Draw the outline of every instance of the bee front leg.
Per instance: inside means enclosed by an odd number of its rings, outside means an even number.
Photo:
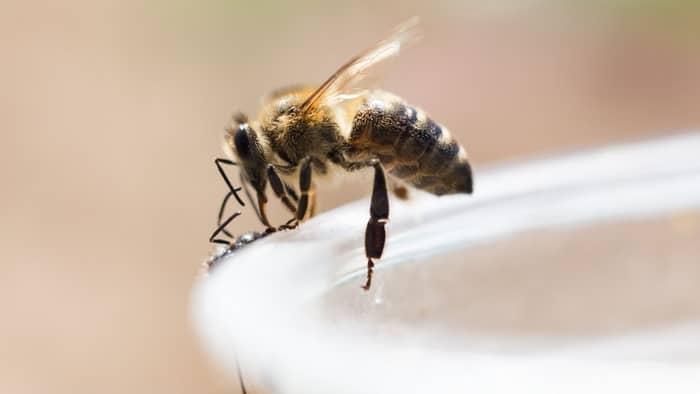
[[[257,196],[258,204],[258,208],[259,218],[261,221],[268,229],[273,227],[270,224],[266,211],[267,197],[264,193],[258,193]]]
[[[370,207],[370,218],[366,228],[365,239],[365,246],[366,256],[368,260],[367,265],[367,275],[366,282],[362,288],[369,291],[371,284],[374,265],[374,259],[378,259],[382,256],[386,238],[385,225],[388,220],[389,214],[389,206],[387,186],[384,172],[382,166],[377,160],[373,164],[375,172],[373,188]]]
[[[300,194],[297,206],[295,217],[289,220],[287,223],[280,227],[280,229],[292,229],[297,227],[302,220],[306,217],[306,213],[309,205],[309,197],[311,186],[312,175],[311,158],[307,156],[300,162],[300,175],[299,186]]]
[[[265,207],[267,202],[267,198],[263,191],[257,191],[257,207],[255,207],[255,201],[249,189],[248,184],[249,182],[242,171],[239,174],[241,184],[247,198],[253,205],[254,211],[261,222],[267,229],[274,229],[270,224],[267,218]]]

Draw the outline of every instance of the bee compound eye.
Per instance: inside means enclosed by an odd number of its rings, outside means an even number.
[[[240,156],[248,156],[250,153],[251,144],[250,143],[250,138],[249,138],[247,125],[241,125],[235,134],[234,139],[235,146],[237,151]]]

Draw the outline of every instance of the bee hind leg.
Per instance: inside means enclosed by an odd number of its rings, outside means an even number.
[[[378,259],[382,256],[386,238],[385,225],[388,220],[389,214],[389,207],[388,194],[385,174],[381,165],[377,160],[373,164],[375,171],[373,188],[370,207],[370,218],[366,227],[365,240],[365,249],[367,260],[367,275],[365,284],[361,287],[365,290],[369,290],[371,285],[374,265],[374,259]]]

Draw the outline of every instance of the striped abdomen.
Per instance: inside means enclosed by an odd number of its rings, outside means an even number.
[[[402,180],[418,188],[437,195],[472,192],[472,174],[465,150],[451,136],[448,130],[432,120],[420,110],[406,105],[398,97],[381,92],[371,94],[359,109],[353,120],[349,143],[357,153],[366,152],[377,156],[389,174]]]

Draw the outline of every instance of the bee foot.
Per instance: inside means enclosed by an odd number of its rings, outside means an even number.
[[[299,221],[295,219],[292,219],[286,223],[278,228],[279,231],[285,230],[289,230],[296,229],[299,225]]]
[[[363,290],[367,291],[370,289],[372,280],[374,263],[371,259],[368,259],[367,272],[366,282],[365,283],[362,287]]]

